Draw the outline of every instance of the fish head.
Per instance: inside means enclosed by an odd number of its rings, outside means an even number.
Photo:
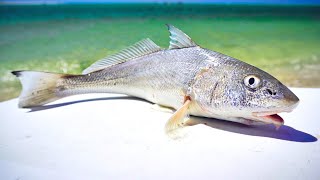
[[[196,85],[196,98],[201,107],[206,111],[209,116],[239,122],[249,122],[248,124],[265,123],[269,124],[271,123],[277,126],[284,124],[283,119],[277,114],[283,112],[290,112],[298,105],[299,101],[298,97],[293,92],[274,77],[260,69],[238,60],[234,59],[229,60],[219,64],[212,68],[209,68],[206,72],[202,74],[198,83],[202,85]]]
[[[255,67],[249,65],[245,72],[243,72],[236,78],[242,88],[240,88],[242,92],[243,96],[238,99],[238,104],[240,108],[235,108],[241,112],[237,113],[241,116],[238,118],[243,118],[246,120],[256,121],[264,123],[271,123],[277,126],[284,124],[284,120],[277,113],[286,112],[290,112],[297,106],[299,102],[299,98],[287,87],[274,77],[267,73]]]

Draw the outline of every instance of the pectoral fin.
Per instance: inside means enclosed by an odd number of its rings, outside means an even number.
[[[171,117],[166,124],[165,127],[166,134],[170,136],[170,134],[176,130],[182,127],[184,122],[184,120],[188,115],[188,109],[191,102],[190,98],[186,98],[186,99],[182,107],[177,110]]]

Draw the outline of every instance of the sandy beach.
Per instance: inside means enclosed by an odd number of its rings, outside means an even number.
[[[320,179],[319,169],[320,165],[320,144],[317,140],[320,136],[320,115],[319,111],[320,89],[302,88],[291,88],[301,101],[299,105],[292,113],[280,113],[286,123],[277,131],[273,125],[256,126],[252,127],[220,120],[200,118],[192,118],[191,125],[185,128],[185,136],[178,140],[171,140],[164,134],[164,125],[172,113],[155,110],[150,103],[139,99],[116,94],[97,94],[81,95],[65,98],[48,105],[33,109],[17,109],[18,100],[14,99],[0,103],[0,179],[8,180],[65,179]]]

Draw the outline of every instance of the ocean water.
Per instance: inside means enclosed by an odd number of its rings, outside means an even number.
[[[270,73],[289,86],[300,87],[320,87],[320,6],[233,5],[179,4],[138,4],[72,5],[0,6],[0,100],[5,100],[16,97],[19,93],[21,88],[19,82],[10,72],[14,70],[38,70],[77,74],[95,61],[120,50],[144,38],[150,38],[164,48],[168,47],[169,41],[169,35],[164,24],[172,24],[184,31],[196,42],[203,47],[229,55],[254,65]]]

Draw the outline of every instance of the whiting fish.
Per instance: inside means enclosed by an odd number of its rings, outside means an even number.
[[[19,108],[26,108],[40,106],[64,97],[78,94],[93,93],[120,93],[141,98],[159,105],[177,110],[168,121],[165,127],[167,133],[172,132],[182,126],[188,115],[207,117],[237,122],[249,125],[256,124],[274,124],[278,127],[285,123],[277,113],[292,111],[299,103],[298,97],[274,77],[258,68],[224,54],[200,47],[187,35],[180,30],[171,25],[167,25],[170,33],[170,44],[169,49],[162,49],[149,39],[142,40],[118,53],[99,60],[83,71],[82,75],[75,75],[30,71],[12,71],[20,80],[23,87],[19,100]]]

